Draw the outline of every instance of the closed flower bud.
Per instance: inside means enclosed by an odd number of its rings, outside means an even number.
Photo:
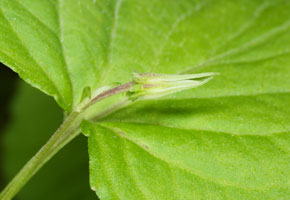
[[[130,100],[145,99],[152,99],[156,98],[173,93],[174,93],[188,89],[194,88],[202,85],[206,83],[211,79],[212,79],[214,75],[218,75],[218,73],[209,72],[211,73],[188,74],[180,75],[159,74],[149,73],[138,74],[140,73],[133,73],[133,81],[136,83],[132,87],[128,93]]]

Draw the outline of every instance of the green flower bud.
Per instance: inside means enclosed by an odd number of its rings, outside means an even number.
[[[213,78],[214,75],[218,75],[218,73],[209,72],[211,73],[188,74],[180,75],[159,74],[149,73],[143,73],[141,74],[137,73],[133,73],[133,81],[136,83],[132,87],[128,94],[128,95],[131,100],[144,99],[152,99],[156,98],[173,93],[174,93],[188,89],[194,88],[202,85],[206,83]]]

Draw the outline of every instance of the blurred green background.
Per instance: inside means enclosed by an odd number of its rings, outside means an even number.
[[[42,93],[24,82],[12,71],[0,63],[0,160],[0,187],[1,191],[8,182],[21,168],[40,148],[48,139],[61,123],[63,119],[63,114],[61,110],[52,98]],[[97,199],[96,194],[89,188],[88,162],[87,143],[86,138],[82,134],[63,149],[44,166],[21,191],[15,199],[20,200],[86,200]]]

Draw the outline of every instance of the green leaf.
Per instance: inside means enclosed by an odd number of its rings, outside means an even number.
[[[100,123],[86,122],[83,126],[83,130],[89,137],[90,169],[90,183],[101,199],[290,199],[290,150],[289,146],[290,142],[290,64],[289,50],[290,40],[290,1],[282,1],[273,3],[264,1],[218,1],[216,2],[205,2],[198,12],[183,18],[175,18],[177,26],[170,19],[174,12],[170,12],[170,5],[164,4],[162,15],[155,15],[162,32],[164,26],[173,28],[163,49],[159,59],[158,69],[174,73],[182,71],[186,68],[191,72],[215,71],[221,74],[203,87],[169,96],[161,100],[136,103],[104,119]],[[163,17],[167,20],[168,24],[158,22]],[[184,13],[192,7],[188,6],[184,8]],[[148,38],[145,31],[143,37]]]
[[[288,199],[290,195],[290,189],[289,185],[290,175],[289,167],[290,163],[290,125],[289,121],[290,113],[289,105],[290,99],[290,94],[267,95],[209,98],[202,99],[168,100],[140,103],[108,118],[100,124],[86,123],[84,131],[89,135],[90,173],[90,183],[101,199],[156,199],[204,199]]]
[[[58,103],[67,111],[74,109],[79,103],[85,88],[91,91],[113,82],[129,82],[132,71],[173,74],[187,72],[218,72],[222,75],[215,78],[208,84],[202,87],[168,96],[161,100],[135,104],[95,124],[88,122],[84,125],[84,131],[89,137],[91,185],[102,199],[248,199],[289,199],[289,134],[290,36],[290,2],[286,0],[269,1],[265,0],[222,1],[206,0],[156,0],[148,1],[126,0],[49,0],[27,0],[23,1],[9,0],[0,0],[0,60],[19,73],[22,78],[57,99]]]
[[[200,0],[162,1],[110,0],[104,1],[96,0],[27,0],[23,1],[11,0],[0,0],[0,61],[7,65],[20,74],[23,79],[50,95],[54,96],[59,104],[66,110],[70,110],[79,104],[84,88],[91,87],[91,92],[110,82],[125,82],[130,80],[131,71],[162,73],[178,73],[186,70],[204,67],[202,71],[210,71],[209,67],[213,65],[223,65],[217,68],[231,83],[220,88],[216,83],[215,91],[222,95],[240,94],[262,92],[271,92],[284,89],[289,82],[289,77],[285,76],[286,69],[283,64],[289,53],[289,1],[282,1],[226,1]],[[208,96],[213,91],[202,90],[202,94]],[[267,72],[274,68],[276,73],[270,76]],[[279,60],[272,64],[264,64],[274,59]],[[258,61],[259,66],[252,69]],[[253,69],[253,73],[245,73]],[[239,74],[238,78],[232,74]],[[280,88],[283,81],[284,88]],[[243,88],[237,91],[242,84]]]
[[[1,169],[3,169],[6,180],[10,180],[15,174],[25,163],[46,141],[51,135],[55,128],[59,126],[63,117],[63,113],[52,99],[23,82],[18,82],[19,86],[15,98],[11,103],[11,119],[1,136],[2,149],[1,156],[3,155],[3,161],[1,158]],[[85,137],[78,137],[58,154],[46,165],[42,169],[24,188],[15,199],[29,199],[34,200],[38,199],[47,200],[77,200],[81,199],[88,200],[96,199],[95,194],[89,189],[88,178],[88,168],[87,147]]]

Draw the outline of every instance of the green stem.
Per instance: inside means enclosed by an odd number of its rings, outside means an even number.
[[[133,84],[133,82],[129,82],[106,91],[100,94],[94,98],[85,106],[78,112],[72,112],[66,119],[56,132],[52,136],[47,142],[27,163],[18,173],[0,194],[0,200],[11,200],[22,188],[33,176],[41,167],[63,147],[67,144],[78,135],[81,133],[80,125],[84,117],[84,112],[89,109],[89,107],[98,102],[104,99],[117,94],[124,92],[129,91]],[[123,105],[127,105],[129,101],[125,100],[118,103],[103,112],[96,114],[93,119],[97,120],[102,118],[119,108]]]
[[[73,112],[64,122],[56,132],[52,136],[42,148],[38,151],[36,155],[31,158],[27,163],[18,173],[6,187],[0,195],[0,200],[9,200],[13,198],[19,191],[44,164],[54,155],[65,145],[76,136],[80,133],[79,126],[81,121],[79,117],[79,113]],[[75,136],[70,138],[70,140],[63,140],[60,142],[58,140],[64,136],[72,135],[71,134]]]

